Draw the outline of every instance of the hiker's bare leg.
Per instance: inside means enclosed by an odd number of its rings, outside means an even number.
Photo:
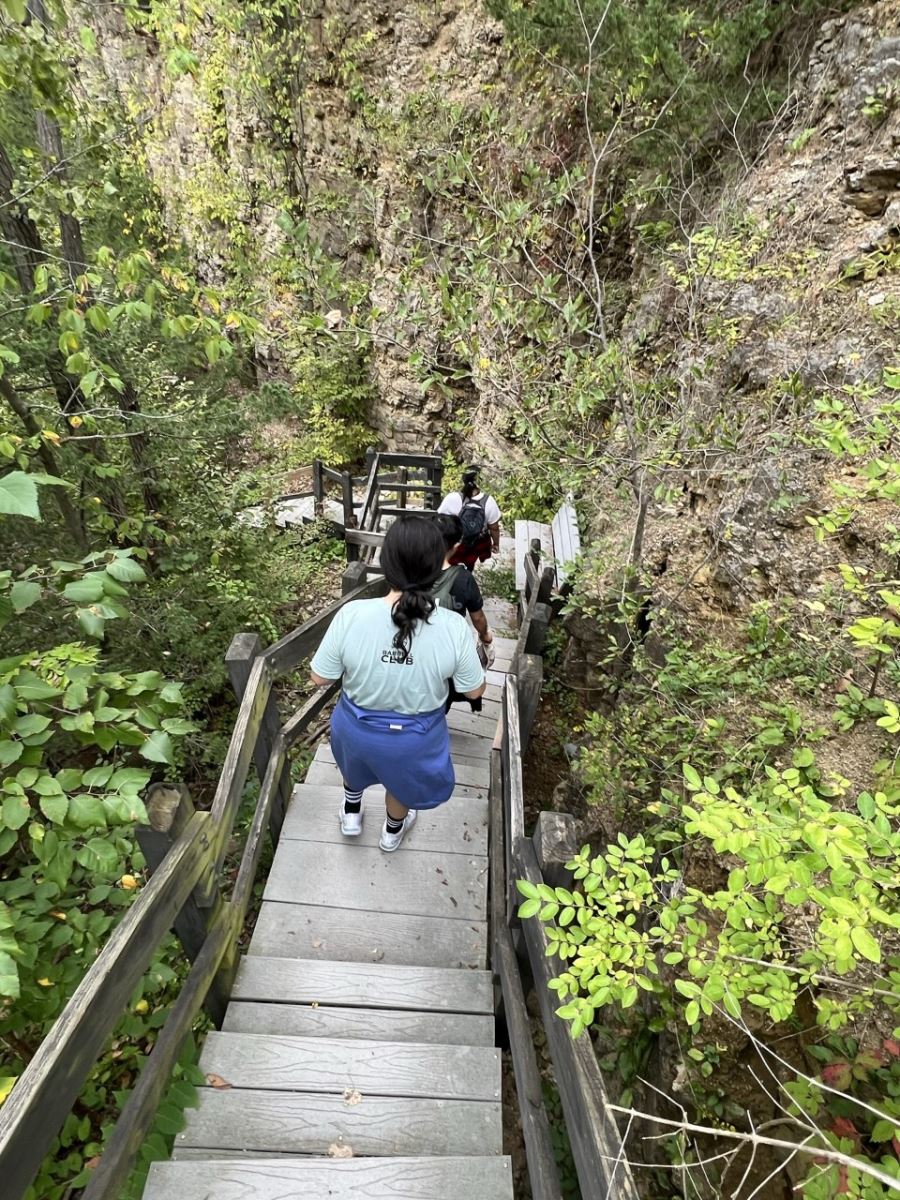
[[[404,819],[409,811],[407,807],[403,806],[392,794],[386,791],[385,796],[385,802],[387,815],[394,821],[400,821]]]

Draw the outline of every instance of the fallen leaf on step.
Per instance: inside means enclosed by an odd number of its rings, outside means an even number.
[[[233,1085],[217,1074],[207,1074],[206,1078],[208,1083],[214,1088],[219,1089],[230,1089]]]
[[[341,1143],[334,1143],[328,1147],[327,1153],[329,1157],[340,1159],[344,1159],[353,1157],[352,1147]]]
[[[344,1090],[343,1097],[344,1103],[349,1106],[356,1106],[362,1101],[362,1093],[357,1088],[348,1088]]]

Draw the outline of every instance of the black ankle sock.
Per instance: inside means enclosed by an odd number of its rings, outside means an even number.
[[[397,819],[390,816],[390,814],[386,814],[386,824],[387,832],[393,834],[399,833],[402,828],[405,818]]]
[[[344,808],[346,813],[359,813],[361,810],[363,791],[352,791],[345,786],[344,789]]]

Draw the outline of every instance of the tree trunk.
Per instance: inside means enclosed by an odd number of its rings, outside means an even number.
[[[37,455],[47,474],[59,478],[63,478],[62,470],[53,452],[41,434],[41,429],[28,404],[21,397],[8,379],[0,377],[0,394],[20,420],[29,437],[38,437]],[[83,553],[88,545],[81,514],[71,501],[65,489],[61,487],[53,487],[54,497],[64,523],[78,553]]]
[[[133,468],[138,479],[145,509],[148,515],[160,511],[160,500],[155,472],[150,460],[148,435],[142,430],[132,430],[128,428],[133,418],[141,416],[140,402],[136,392],[132,385],[126,381],[123,393],[119,396],[118,403],[126,428],[129,433],[128,441]]]
[[[60,128],[56,119],[41,112],[36,112],[36,124],[38,141],[46,162],[49,173],[65,185],[69,182]],[[62,250],[72,283],[86,270],[86,262],[81,227],[77,217],[59,208],[58,219]]]
[[[4,146],[0,142],[0,226],[9,247],[19,285],[26,296],[34,291],[34,271],[44,258],[40,235],[35,223],[29,215],[26,206],[13,196],[14,170]]]

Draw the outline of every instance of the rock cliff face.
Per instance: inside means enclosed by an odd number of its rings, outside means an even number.
[[[164,199],[168,220],[211,281],[227,280],[239,260],[275,335],[259,355],[279,370],[278,335],[303,311],[340,312],[339,332],[367,325],[378,396],[370,418],[387,446],[421,449],[456,420],[466,448],[501,467],[522,454],[511,422],[517,383],[483,364],[502,360],[505,332],[480,303],[471,307],[467,348],[450,332],[444,272],[468,253],[478,268],[479,231],[469,208],[428,181],[463,151],[466,127],[490,109],[500,110],[495,145],[480,141],[487,169],[510,180],[509,199],[523,192],[517,174],[530,134],[541,147],[548,176],[584,153],[583,132],[554,143],[553,75],[544,69],[541,93],[513,69],[504,31],[477,0],[443,3],[317,0],[267,35],[279,52],[261,64],[254,27],[200,18],[182,29],[178,49],[130,25],[114,5],[92,9],[106,82],[135,117],[148,167]],[[674,406],[685,428],[703,425],[705,438],[663,472],[649,454],[642,487],[652,493],[643,548],[659,604],[687,607],[698,619],[786,592],[798,596],[823,583],[840,547],[818,545],[808,518],[833,508],[831,464],[807,436],[818,403],[849,390],[859,413],[874,401],[866,394],[893,353],[890,332],[897,323],[900,243],[900,45],[897,4],[884,0],[824,25],[789,112],[773,123],[768,145],[708,208],[710,225],[683,250],[642,259],[627,282],[631,299],[615,331],[625,352],[676,382]],[[620,565],[637,520],[637,502],[628,489],[593,483],[581,504],[591,509],[597,559]],[[854,524],[854,538],[874,546],[887,516],[870,504]],[[558,225],[564,243],[569,220],[583,232],[590,215],[576,201]],[[423,384],[422,361],[436,364],[439,386]],[[612,582],[598,565],[594,586],[602,596]]]
[[[470,391],[452,387],[427,391],[409,361],[411,351],[436,359],[442,354],[438,291],[427,282],[434,266],[422,264],[416,288],[408,282],[420,238],[438,227],[440,216],[420,183],[425,159],[454,149],[428,142],[438,132],[433,113],[442,109],[476,110],[503,92],[504,32],[476,0],[455,0],[451,3],[314,0],[272,36],[290,50],[278,68],[262,70],[247,41],[264,35],[250,23],[233,33],[209,18],[182,29],[183,49],[173,51],[148,30],[136,30],[114,5],[92,10],[105,83],[135,118],[148,169],[161,194],[170,230],[184,241],[204,277],[218,285],[227,280],[238,256],[253,264],[259,302],[276,336],[259,350],[276,372],[282,364],[273,346],[299,310],[316,304],[350,313],[356,305],[374,308],[372,365],[379,395],[370,419],[388,446],[421,449],[444,427],[456,404],[472,400]],[[281,284],[284,264],[304,258],[313,245],[319,258],[309,263],[311,273],[333,272],[343,281],[327,295],[319,285],[304,289]],[[273,119],[273,91],[279,96]]]
[[[741,615],[756,601],[814,597],[824,588],[841,588],[837,566],[849,559],[864,569],[890,568],[890,524],[897,519],[895,502],[866,494],[866,453],[856,463],[839,460],[820,435],[829,411],[839,404],[848,430],[870,429],[892,394],[882,384],[884,368],[900,361],[896,333],[900,319],[900,45],[897,3],[869,5],[823,26],[803,78],[797,82],[790,122],[779,122],[762,154],[721,197],[709,229],[696,233],[686,253],[633,281],[634,301],[624,319],[621,338],[677,381],[677,417],[688,431],[703,413],[709,439],[677,456],[681,469],[646,471],[645,491],[664,485],[664,498],[650,503],[643,549],[653,604],[700,634],[730,614]],[[593,530],[597,595],[613,593],[637,519],[638,502],[627,488],[595,490]],[[595,669],[607,633],[589,620],[574,618],[570,665],[585,687],[601,682],[603,672]],[[837,530],[817,541],[815,521],[837,510]]]

